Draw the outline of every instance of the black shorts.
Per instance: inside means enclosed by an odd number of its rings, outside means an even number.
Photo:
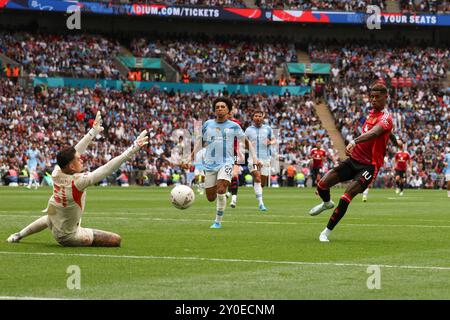
[[[337,167],[333,168],[338,174],[341,183],[350,180],[357,182],[362,186],[363,190],[367,189],[375,177],[376,169],[374,165],[363,164],[351,158],[349,158],[341,162]]]
[[[406,172],[401,170],[395,170],[395,174],[396,176],[400,176],[401,179],[405,178],[406,174]]]
[[[322,173],[322,168],[312,168],[311,173],[315,178],[317,175]]]

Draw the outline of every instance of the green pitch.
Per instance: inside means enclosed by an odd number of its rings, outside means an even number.
[[[47,230],[23,240],[18,244],[7,244],[5,238],[39,217],[51,192],[49,188],[32,191],[21,188],[2,187],[0,191],[0,297],[30,297],[104,299],[450,299],[450,201],[445,191],[406,191],[403,197],[396,196],[393,190],[370,190],[368,203],[361,203],[361,195],[353,200],[346,215],[330,237],[331,243],[319,243],[318,236],[326,225],[332,211],[327,211],[316,217],[310,217],[307,213],[319,200],[312,189],[283,188],[264,190],[265,203],[269,210],[266,214],[258,211],[252,188],[240,188],[237,209],[226,209],[222,230],[209,229],[215,215],[215,204],[196,194],[196,202],[189,210],[180,211],[171,206],[168,199],[170,188],[92,188],[88,190],[86,211],[82,222],[83,226],[117,232],[123,237],[122,248],[65,248],[58,245]],[[76,283],[67,271],[70,266],[79,266],[81,289],[68,289],[67,283]],[[379,265],[381,289],[369,289],[367,284],[377,285],[370,265]],[[332,189],[332,198],[337,203],[343,189]]]

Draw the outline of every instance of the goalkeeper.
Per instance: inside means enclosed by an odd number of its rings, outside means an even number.
[[[19,242],[22,238],[41,231],[49,227],[56,241],[63,246],[75,246],[119,247],[121,243],[121,237],[117,234],[109,232],[81,227],[81,219],[85,206],[86,191],[87,187],[94,185],[113,173],[126,161],[132,157],[140,148],[148,143],[148,133],[144,130],[127,150],[104,165],[92,172],[83,173],[83,162],[80,157],[94,138],[103,131],[101,116],[99,111],[92,127],[84,138],[74,147],[69,147],[62,150],[57,154],[57,164],[52,172],[53,186],[53,194],[49,200],[46,211],[47,215],[41,217],[20,231],[10,236],[6,241],[11,242]]]

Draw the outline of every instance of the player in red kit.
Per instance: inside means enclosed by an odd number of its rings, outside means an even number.
[[[243,162],[243,156],[239,149],[239,141],[235,138],[234,144],[235,164],[233,167],[233,177],[229,187],[229,192],[231,193],[232,199],[230,205],[233,208],[235,208],[237,203],[237,197],[239,181],[240,166],[237,164]],[[233,107],[230,113],[230,118],[229,120],[234,122],[238,124],[242,129],[242,124],[237,118],[237,108]]]
[[[345,214],[349,205],[352,200],[358,193],[362,193],[371,183],[375,178],[379,169],[383,166],[387,144],[392,127],[392,118],[389,112],[383,108],[385,108],[387,97],[387,89],[385,85],[380,83],[376,83],[371,87],[370,98],[372,109],[366,119],[362,127],[362,134],[354,140],[349,143],[346,148],[346,153],[349,157],[327,173],[318,183],[317,191],[323,202],[310,210],[310,215],[314,216],[319,214],[324,210],[333,208],[335,204],[331,201],[330,188],[340,182],[352,180],[345,192],[341,197],[338,205],[330,218],[327,226],[320,234],[319,240],[323,242],[328,242],[328,236]]]
[[[390,131],[389,137],[390,141],[395,145],[393,146],[399,147],[401,143],[401,141],[399,140],[397,140],[396,136],[391,132]],[[362,200],[363,202],[367,202],[369,190],[369,188],[367,188],[363,193]]]
[[[395,192],[401,196],[403,196],[403,193],[404,185],[406,181],[406,173],[408,166],[411,167],[411,158],[408,152],[402,148],[405,144],[401,143],[400,142],[399,147],[404,150],[399,150],[395,155],[394,162],[395,160],[395,167],[394,165],[395,173],[395,178],[397,187]]]
[[[317,142],[316,147],[311,150],[310,155],[312,158],[312,166],[311,170],[312,180],[312,187],[316,186],[318,181],[320,181],[323,167],[323,164],[326,157],[326,153],[325,150],[321,149],[321,141]]]

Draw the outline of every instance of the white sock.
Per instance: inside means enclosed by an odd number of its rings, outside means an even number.
[[[324,233],[327,237],[331,232],[333,230],[331,230],[327,228],[325,228],[322,232],[323,235]]]
[[[450,191],[448,191],[448,197],[450,197]]]
[[[234,203],[238,202],[237,201],[237,195],[232,195],[232,200],[230,200]]]
[[[254,189],[256,197],[259,203],[259,205],[262,205],[263,203],[263,190],[261,184],[262,183],[256,183],[255,181],[254,185]]]
[[[32,184],[34,180],[32,177],[31,173],[30,175],[28,187],[31,188]]]
[[[30,224],[22,230],[19,233],[21,238],[28,236],[41,231],[47,228],[48,226],[48,216],[46,215],[39,218]]]
[[[226,195],[224,194],[217,194],[216,206],[217,206],[216,222],[221,222],[223,217],[226,206]]]
[[[367,198],[369,191],[368,187],[363,193],[363,196],[366,196]]]

